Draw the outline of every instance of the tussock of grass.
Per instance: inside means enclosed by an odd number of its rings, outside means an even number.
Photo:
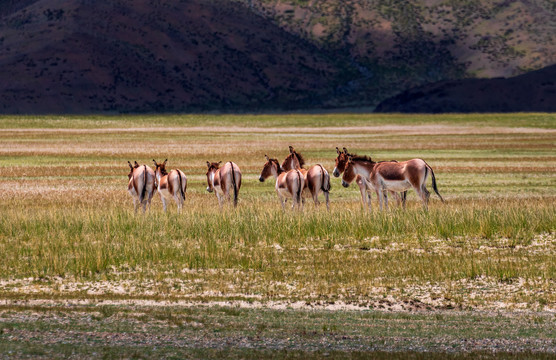
[[[427,213],[417,206],[404,212],[398,209],[387,213],[367,213],[351,203],[330,211],[308,209],[303,213],[281,212],[276,204],[242,204],[236,212],[229,208],[224,213],[214,209],[190,208],[181,215],[154,210],[146,215],[135,215],[129,208],[115,207],[94,211],[87,207],[77,207],[66,209],[32,209],[24,214],[15,207],[5,212],[0,220],[0,251],[6,256],[0,267],[0,278],[32,278],[69,277],[81,281],[114,280],[132,278],[157,281],[167,278],[186,280],[185,290],[197,279],[204,281],[193,292],[202,293],[211,289],[222,294],[246,293],[271,298],[278,296],[307,297],[336,297],[357,299],[369,293],[373,287],[407,287],[412,284],[435,283],[448,283],[462,279],[493,278],[503,282],[522,281],[540,282],[552,288],[556,270],[553,260],[556,253],[554,240],[538,245],[538,234],[554,234],[556,227],[553,201],[536,200],[524,206],[520,201],[485,202],[469,206],[435,204]],[[173,293],[163,287],[159,291]]]

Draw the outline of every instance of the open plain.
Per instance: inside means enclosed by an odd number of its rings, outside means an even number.
[[[0,116],[0,357],[87,358],[319,358],[328,354],[333,358],[412,358],[487,359],[556,358],[556,114],[434,115],[298,114],[294,115],[211,115],[40,117]],[[422,158],[434,169],[443,204],[433,193],[427,212],[410,189],[406,211],[391,203],[390,211],[380,212],[375,194],[371,213],[362,206],[356,185],[343,189],[338,178],[332,178],[330,212],[323,204],[317,209],[308,198],[302,211],[282,211],[271,178],[262,184],[258,180],[266,155],[283,160],[292,144],[310,165],[320,163],[332,174],[337,146],[379,160]],[[127,188],[128,160],[150,165],[168,158],[168,168],[181,168],[188,180],[184,212],[178,215],[174,202],[164,214],[158,193],[146,214],[135,213]],[[206,161],[234,161],[244,172],[238,208],[227,205],[220,211],[215,195],[206,192]]]

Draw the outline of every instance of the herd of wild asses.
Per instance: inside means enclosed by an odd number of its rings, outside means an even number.
[[[342,173],[342,186],[347,187],[354,181],[359,185],[362,202],[371,209],[371,191],[375,192],[379,200],[380,209],[388,207],[388,191],[405,208],[407,190],[413,187],[426,209],[430,195],[425,185],[430,171],[433,189],[440,199],[444,201],[437,188],[435,176],[431,167],[423,159],[413,159],[401,162],[395,160],[375,162],[369,157],[351,154],[344,146],[343,150],[336,148],[337,155],[333,175],[338,178]],[[323,192],[329,210],[330,175],[320,163],[304,169],[305,159],[290,145],[289,154],[282,163],[265,155],[266,160],[258,180],[262,182],[272,175],[275,179],[275,187],[283,209],[287,198],[292,198],[292,208],[303,207],[303,196],[312,198],[317,207],[319,203],[318,196]],[[150,204],[156,188],[161,197],[165,212],[167,208],[167,202],[174,198],[180,213],[183,206],[187,185],[186,175],[180,169],[166,170],[167,159],[162,163],[154,162],[154,171],[150,166],[128,162],[130,169],[128,191],[133,197],[135,212],[141,206],[144,212]],[[207,162],[207,191],[216,193],[219,205],[223,206],[225,200],[231,201],[233,191],[233,203],[236,207],[242,178],[241,171],[238,165],[230,161],[221,166],[222,162]]]

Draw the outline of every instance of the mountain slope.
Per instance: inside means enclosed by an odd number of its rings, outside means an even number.
[[[467,73],[479,77],[514,76],[533,69],[537,69],[556,63],[556,2],[546,0],[343,0],[238,0],[249,4],[265,16],[291,32],[310,39],[321,46],[348,52],[352,58],[364,64],[395,62],[402,66],[404,61],[423,64],[435,62],[440,66],[438,54],[419,47],[430,43],[451,53],[458,63],[465,64]]]
[[[326,98],[342,78],[349,77],[350,69],[308,43],[255,15],[242,5],[225,1],[205,1],[199,0],[164,2],[144,0],[114,2],[42,0],[2,17],[0,35],[0,111],[6,113],[49,113],[179,111],[190,111],[219,108],[232,109],[290,106],[319,106],[322,98]]]
[[[477,112],[556,112],[556,64],[549,67],[522,75],[510,78],[482,79],[469,79],[441,82],[416,88],[406,91],[399,95],[384,101],[377,106],[375,112],[426,113],[433,113],[456,112],[460,113]]]
[[[246,110],[373,106],[400,92],[429,83],[473,77],[513,76],[556,63],[556,4],[547,0],[341,0],[135,0],[94,1],[90,0],[0,0],[0,113],[173,112],[213,110]]]
[[[361,78],[351,90],[358,93],[359,98],[371,104],[411,88],[433,82],[473,77],[486,78],[515,76],[556,63],[556,2],[546,0],[342,0],[238,0],[249,4],[261,14],[297,36],[309,39],[322,48],[346,55],[363,70]]]

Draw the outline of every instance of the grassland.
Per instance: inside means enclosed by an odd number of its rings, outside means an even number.
[[[330,343],[336,358],[349,351],[401,351],[401,358],[418,355],[422,351],[488,351],[503,349],[513,352],[534,351],[534,355],[555,353],[556,272],[556,115],[541,114],[419,116],[346,114],[299,115],[239,115],[75,117],[0,117],[0,292],[3,334],[20,334],[0,337],[0,351],[27,356],[34,337],[61,333],[65,319],[76,324],[96,316],[103,321],[80,326],[77,333],[114,332],[124,334],[133,313],[173,312],[180,320],[163,319],[163,330],[148,327],[149,319],[140,323],[151,331],[195,337],[195,323],[203,323],[201,334],[218,330],[218,325],[197,320],[225,311],[237,311],[234,322],[227,323],[226,345],[198,344],[191,352],[173,353],[178,344],[168,344],[150,357],[219,357],[218,351],[234,347],[255,349],[233,356],[259,358],[269,349],[292,350],[281,357],[318,356]],[[434,168],[444,205],[433,197],[426,213],[412,192],[406,212],[394,206],[389,212],[378,212],[374,197],[372,213],[363,210],[356,188],[344,189],[337,178],[332,181],[331,212],[307,202],[303,212],[281,211],[271,180],[260,184],[257,179],[266,155],[283,159],[292,144],[311,164],[320,163],[332,171],[336,145],[379,160],[423,158]],[[147,215],[135,214],[127,191],[127,160],[150,164],[153,159],[169,159],[169,168],[180,167],[188,177],[185,211],[178,216],[174,205],[166,215],[157,194]],[[205,161],[234,160],[244,172],[239,208],[218,209],[215,195],[206,193]],[[337,317],[331,324],[313,323],[321,333],[333,325],[336,330],[320,347],[306,335],[296,321],[297,317]],[[273,329],[282,329],[284,337],[273,346],[249,340],[249,331],[263,332],[265,339],[276,339],[276,332],[268,333],[252,320],[259,317]],[[450,321],[463,322],[476,316],[485,318],[483,325],[455,328],[452,338],[433,333]],[[124,348],[108,344],[108,358],[143,350],[150,344],[130,337]],[[67,347],[53,344],[40,357],[72,351],[82,354],[96,347],[84,340]],[[509,321],[495,335],[477,330],[496,323],[501,311]],[[378,336],[362,329],[395,323]],[[473,337],[481,346],[463,346],[459,340]],[[400,335],[397,331],[406,327],[419,329]],[[109,310],[109,316],[94,314]]]

